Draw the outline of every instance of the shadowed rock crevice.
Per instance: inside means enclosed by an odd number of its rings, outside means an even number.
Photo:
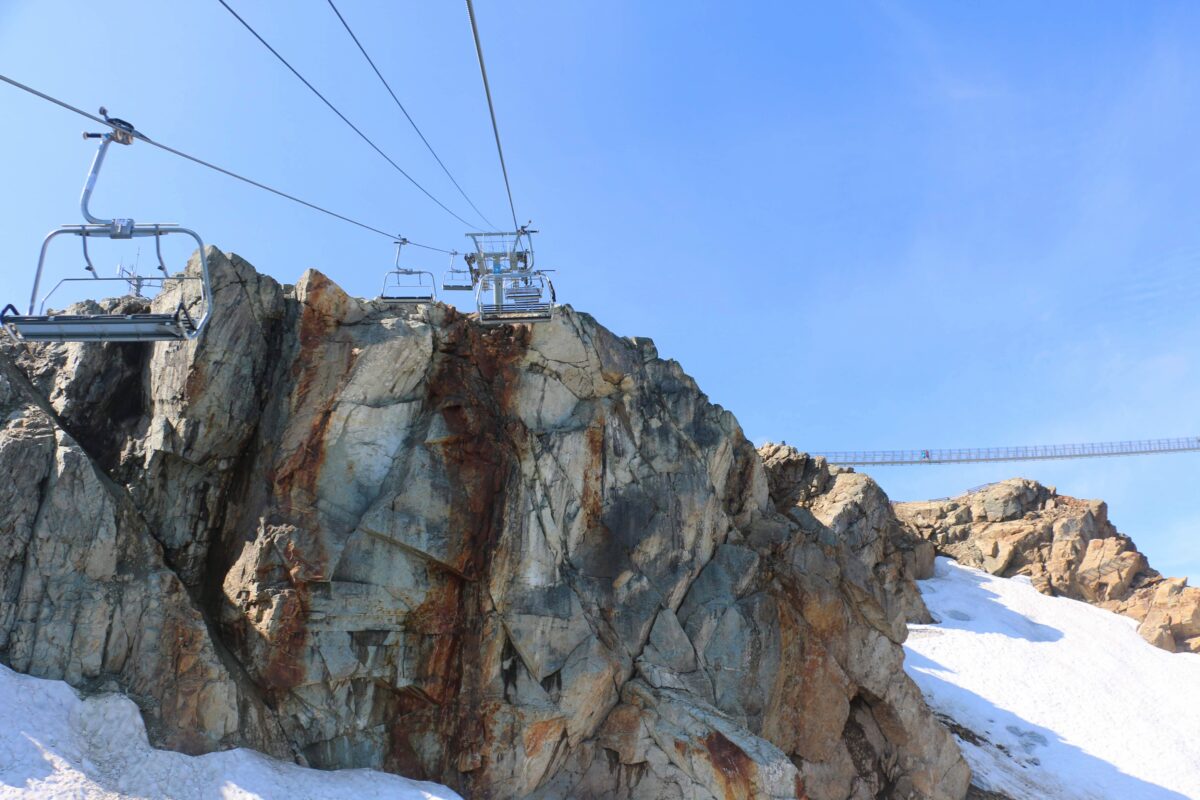
[[[144,413],[144,405],[141,384],[148,356],[147,348],[131,343],[108,343],[77,346],[78,371],[83,372],[84,365],[100,367],[96,373],[79,375],[76,379],[56,387],[62,394],[50,397],[59,410],[66,428],[85,451],[92,455],[100,469],[110,475],[116,475],[126,443],[133,435]],[[89,353],[88,348],[103,348],[100,354]]]

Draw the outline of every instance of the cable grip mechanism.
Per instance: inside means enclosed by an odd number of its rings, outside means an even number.
[[[109,117],[106,108],[102,106],[98,110],[105,122],[113,129],[108,133],[101,133],[83,132],[83,139],[99,139],[104,138],[122,145],[132,145],[136,132],[133,124],[118,118]]]

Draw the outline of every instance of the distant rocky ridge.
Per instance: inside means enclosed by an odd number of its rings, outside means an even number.
[[[215,306],[211,324],[196,343],[3,346],[0,388],[0,561],[0,659],[23,672],[65,680],[84,690],[121,689],[139,703],[155,744],[196,753],[242,745],[321,767],[374,767],[446,783],[471,798],[742,798],[962,800],[970,774],[950,734],[936,721],[902,667],[906,620],[929,619],[912,580],[929,574],[934,548],[903,525],[874,481],[780,446],[755,452],[730,414],[711,403],[676,362],[661,359],[650,340],[620,338],[568,307],[538,326],[488,328],[440,303],[402,310],[350,297],[318,271],[284,287],[237,257],[209,248]]]
[[[1026,575],[1041,592],[1085,601],[1138,620],[1140,634],[1149,642],[1168,651],[1200,652],[1200,588],[1188,586],[1185,578],[1165,578],[1155,571],[1130,539],[1109,523],[1106,503],[1059,495],[1055,489],[1030,480],[1014,479],[987,486],[952,499],[894,504],[896,515],[915,534],[934,544],[939,552],[964,564],[1001,576]]]

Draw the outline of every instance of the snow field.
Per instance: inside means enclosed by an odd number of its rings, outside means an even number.
[[[281,762],[242,748],[195,757],[151,748],[140,714],[133,702],[118,694],[81,699],[67,684],[18,674],[0,665],[0,799],[91,800],[126,798],[169,798],[179,800],[462,800],[449,788],[368,770],[319,771]]]
[[[1200,800],[1200,654],[1170,654],[1148,644],[1137,635],[1135,621],[1081,602],[1042,595],[1025,578],[1003,579],[938,558],[934,578],[918,583],[927,606],[939,624],[910,626],[906,650],[906,671],[918,683],[933,710],[967,730],[956,730],[978,785],[1023,800]]]

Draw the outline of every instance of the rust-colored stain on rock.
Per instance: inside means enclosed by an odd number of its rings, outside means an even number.
[[[215,677],[208,673],[201,657],[205,641],[205,633],[203,629],[173,614],[168,614],[163,621],[162,638],[164,645],[163,666],[176,677],[173,692],[157,699],[161,705],[169,708],[169,718],[179,721],[165,733],[165,743],[172,748],[191,754],[203,753],[210,746],[202,732],[204,727],[199,717],[201,710],[198,706],[198,694],[208,680]]]
[[[204,389],[207,385],[208,379],[205,363],[199,360],[195,360],[191,365],[185,383],[185,400],[189,401],[195,399]]]
[[[488,573],[505,525],[506,491],[515,470],[517,440],[525,433],[510,424],[517,380],[515,366],[527,350],[528,330],[509,327],[481,330],[465,319],[451,317],[437,344],[425,402],[428,415],[440,414],[450,434],[431,448],[448,479],[450,492],[449,530],[455,532],[454,549],[448,558],[453,566],[472,581],[438,571],[421,605],[407,616],[406,627],[419,639],[418,682],[434,705],[399,713],[389,724],[391,748],[387,766],[410,775],[449,779],[458,772],[458,789],[469,796],[491,797],[495,791],[489,758],[460,760],[458,754],[492,752],[494,732],[512,724],[495,721],[504,718],[502,706],[487,697],[485,687],[494,676],[485,673],[482,654],[486,651],[484,598]],[[431,735],[446,745],[430,764],[428,748],[420,743]],[[542,745],[535,734],[532,751]]]
[[[305,594],[301,589],[282,593],[281,605],[277,608],[268,659],[260,677],[265,688],[271,691],[281,691],[293,688],[302,682],[305,674],[303,654],[307,641],[307,604]]]
[[[702,740],[717,778],[723,800],[750,800],[755,796],[754,783],[757,776],[757,769],[754,763],[744,751],[718,731],[714,730]]]
[[[328,278],[318,273],[313,277],[307,296],[307,303],[302,304],[299,325],[299,347],[292,368],[292,377],[295,382],[293,416],[313,419],[308,432],[295,450],[276,471],[275,483],[280,495],[286,499],[297,488],[306,494],[305,501],[315,497],[317,484],[325,458],[325,439],[332,416],[337,392],[316,392],[317,401],[310,402],[316,388],[329,389],[341,384],[353,369],[357,356],[349,341],[330,340],[330,335],[338,328],[337,323],[319,310],[323,295],[331,291],[341,291]],[[305,502],[302,507],[309,510],[312,504]]]
[[[584,527],[590,529],[599,525],[602,516],[605,449],[605,420],[602,416],[597,422],[587,429],[585,434],[587,446],[588,460],[584,471],[581,503]]]
[[[357,359],[351,343],[332,336],[339,325],[321,310],[324,294],[341,291],[326,277],[317,273],[311,281],[305,303],[301,305],[297,353],[290,372],[295,384],[292,396],[292,418],[311,421],[287,457],[270,475],[282,515],[301,530],[276,543],[293,589],[284,592],[275,613],[269,659],[261,678],[271,691],[283,691],[299,685],[305,677],[305,656],[308,639],[308,616],[311,603],[309,583],[328,579],[329,567],[322,526],[315,502],[326,456],[326,440],[337,393],[329,390],[345,382]]]
[[[523,745],[526,758],[536,758],[547,743],[556,743],[563,732],[564,724],[563,718],[557,716],[556,718],[536,721],[526,726],[523,732]]]
[[[424,637],[416,680],[427,697],[440,705],[453,702],[458,692],[461,681],[459,659],[461,648],[462,586],[458,578],[443,578],[439,584],[431,588],[424,603],[410,614],[406,624],[413,634]]]

